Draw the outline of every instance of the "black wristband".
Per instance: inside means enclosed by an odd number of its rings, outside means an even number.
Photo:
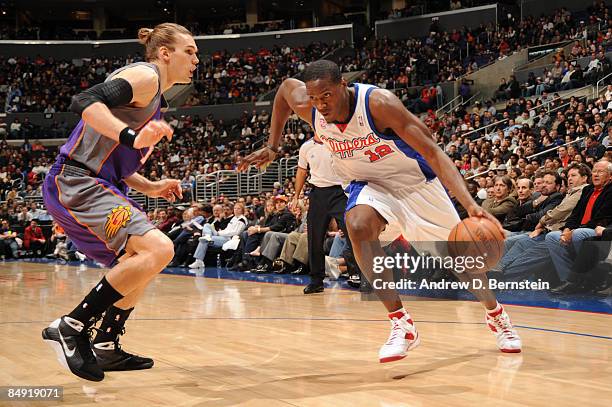
[[[280,147],[274,147],[269,143],[267,143],[265,147],[271,150],[275,153],[277,154],[280,153]]]
[[[125,127],[120,133],[119,138],[120,143],[128,147],[133,149],[135,147],[133,146],[137,135],[135,131],[129,127]]]

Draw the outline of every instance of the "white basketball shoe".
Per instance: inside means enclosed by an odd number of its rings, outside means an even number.
[[[509,316],[504,309],[502,305],[498,303],[497,309],[486,312],[486,323],[495,336],[498,348],[505,353],[521,353],[522,343],[517,331],[513,326]]]
[[[386,343],[379,349],[379,359],[381,363],[390,362],[400,360],[406,357],[407,352],[417,347],[420,343],[420,338],[418,333],[409,314],[402,307],[401,309],[388,314],[391,324],[391,333]]]

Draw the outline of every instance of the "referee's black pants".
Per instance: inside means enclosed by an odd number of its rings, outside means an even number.
[[[334,218],[348,240],[348,235],[344,219],[344,215],[347,202],[347,198],[341,186],[321,187],[314,186],[309,196],[309,206],[307,217],[308,255],[311,280],[311,284],[322,284],[325,277],[325,262],[324,243],[331,219]]]

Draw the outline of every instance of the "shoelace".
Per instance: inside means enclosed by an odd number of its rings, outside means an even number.
[[[93,340],[95,331],[96,332],[101,332],[100,329],[96,328],[95,326],[102,317],[103,316],[100,316],[96,317],[92,317],[89,321],[89,326],[87,329],[86,334],[89,341]]]
[[[398,335],[403,334],[404,330],[401,328],[397,322],[397,320],[393,320],[392,322],[391,320],[392,326],[392,330],[390,335],[386,344],[392,344],[395,339],[397,339]]]
[[[77,336],[76,343],[77,341],[77,347],[80,354],[86,362],[93,363],[97,362],[95,356],[91,347],[91,341],[93,337],[94,331],[96,330],[95,325],[101,317],[95,318],[95,317],[89,320],[91,325],[87,328],[87,330],[82,332],[82,334]]]
[[[92,318],[92,324],[87,331],[88,341],[94,340],[94,332],[102,333],[102,330],[96,327],[95,326],[102,317],[101,316],[97,318]],[[121,330],[113,341],[115,349],[115,352],[120,353],[126,353],[122,349],[119,341],[119,337],[125,333],[125,327],[122,327]]]
[[[503,312],[492,318],[497,326],[501,328],[503,333],[507,335],[509,339],[515,339],[515,331],[512,325],[510,320],[504,312]]]
[[[122,327],[120,332],[116,337],[114,341],[113,340],[115,347],[115,352],[118,353],[122,353],[120,354],[126,353],[126,352],[122,350],[121,345],[119,342],[119,340],[120,336],[125,334],[125,327]]]

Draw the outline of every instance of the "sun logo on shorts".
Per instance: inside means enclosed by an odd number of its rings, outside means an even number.
[[[104,228],[107,238],[110,239],[114,238],[118,232],[121,228],[126,226],[131,219],[132,211],[130,206],[119,206],[111,210],[112,211],[107,216],[107,220]]]

